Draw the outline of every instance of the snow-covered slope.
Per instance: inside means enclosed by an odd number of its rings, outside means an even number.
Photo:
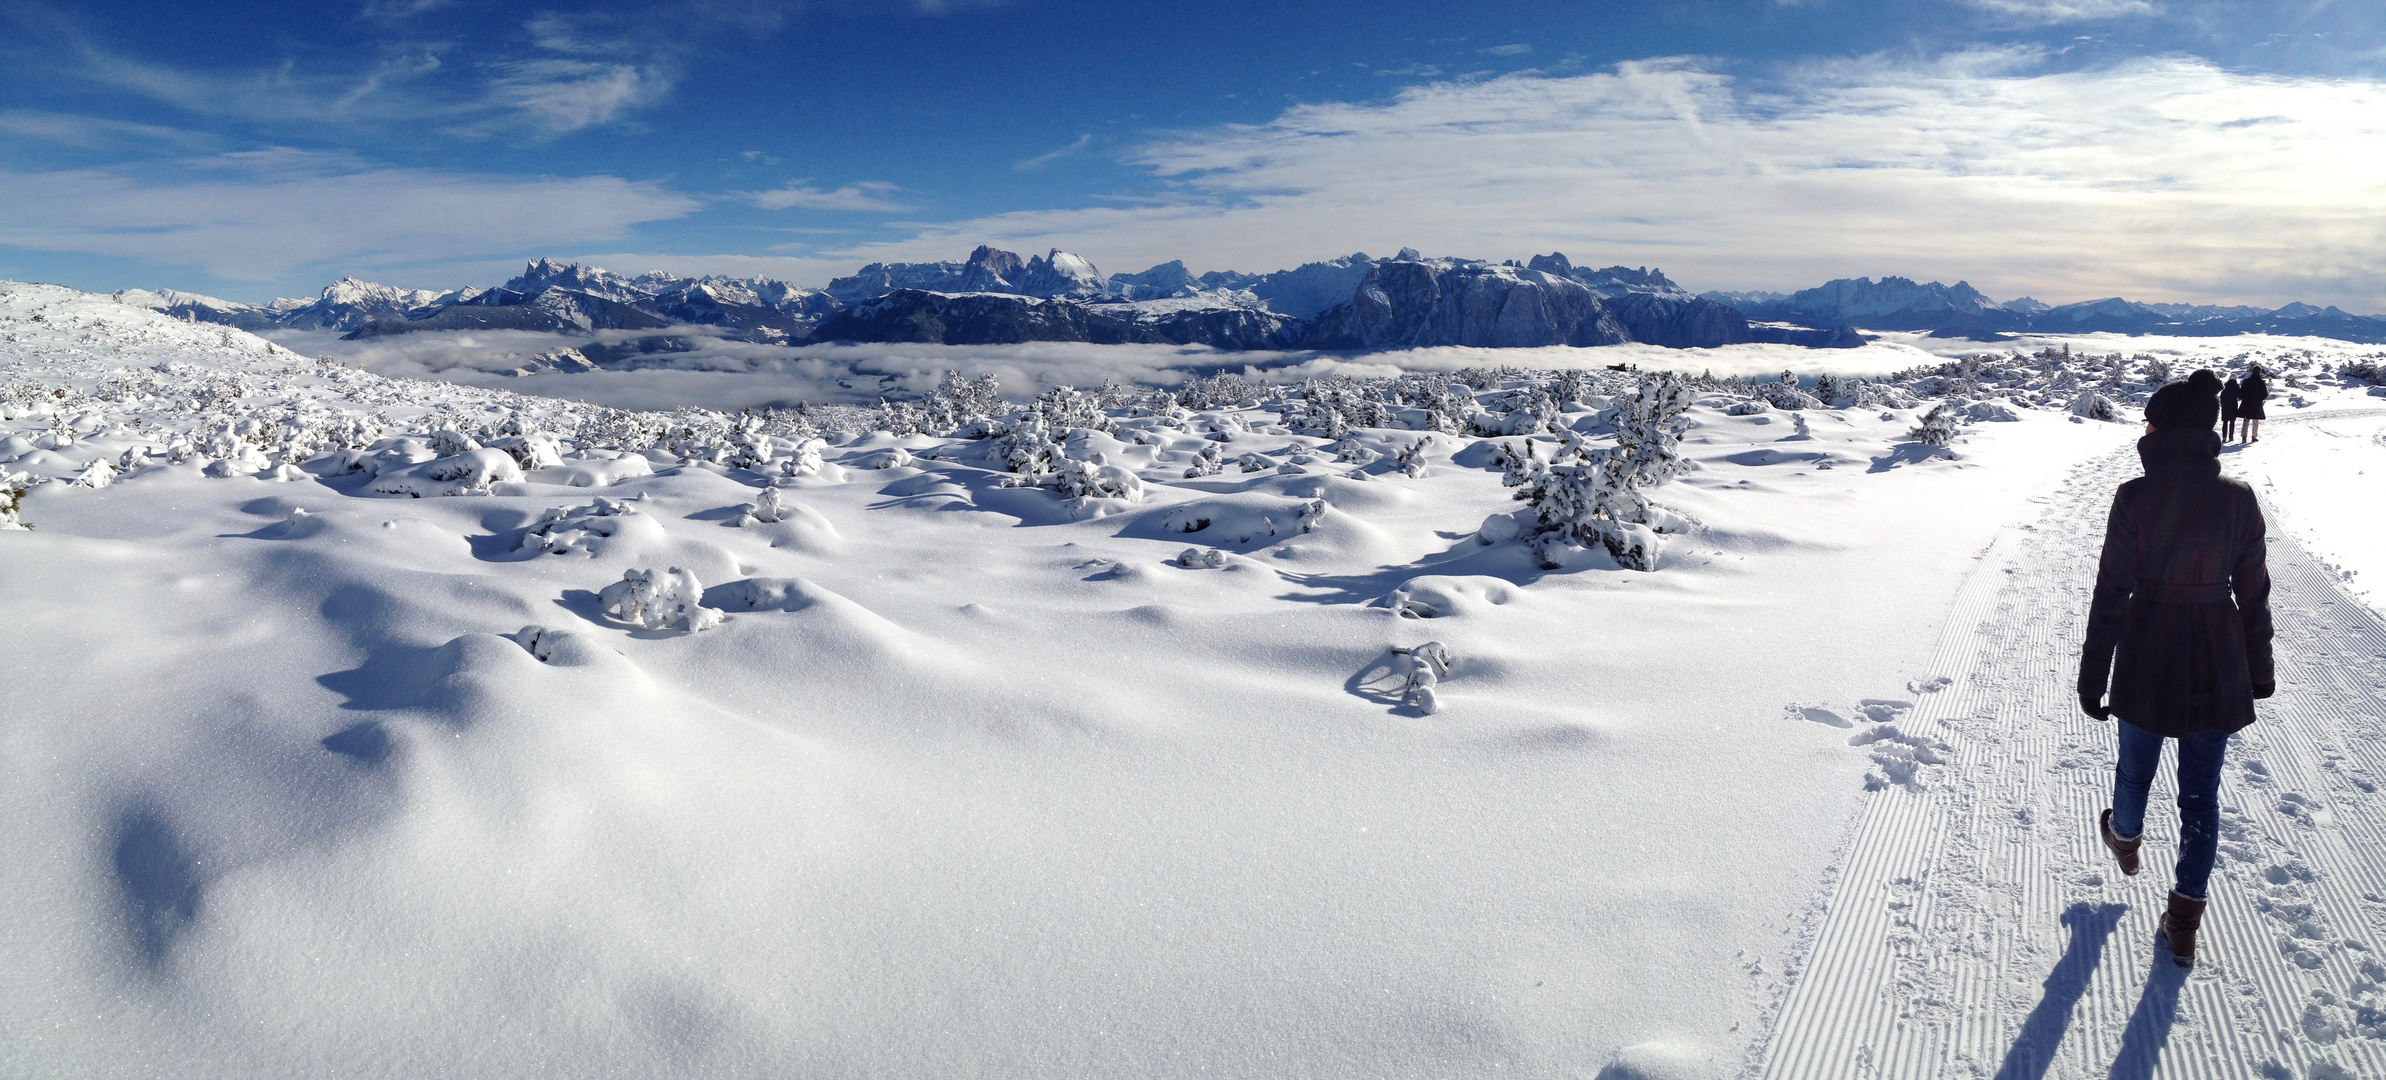
[[[2125,445],[2132,426],[2072,419],[2082,380],[2126,402],[2146,384],[2120,357],[2019,359],[1867,382],[1695,382],[1678,451],[1696,467],[1662,487],[1655,572],[1621,570],[1604,548],[1529,543],[1505,474],[1616,445],[1618,408],[1663,383],[1628,372],[1466,372],[1274,385],[1232,377],[1001,402],[979,378],[885,408],[643,413],[366,372],[297,356],[257,338],[51,287],[0,283],[0,472],[21,476],[23,531],[0,531],[0,629],[14,673],[0,709],[0,952],[0,1074],[82,1076],[556,1075],[847,1076],[1731,1076],[1758,1062],[1855,812],[1916,775],[1865,700],[1905,697],[1980,551],[2078,460]],[[1951,448],[1908,435],[1951,392],[1968,416]],[[1402,700],[1426,642],[1444,645],[1432,712]]]

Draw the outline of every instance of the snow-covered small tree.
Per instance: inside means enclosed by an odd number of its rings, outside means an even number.
[[[1406,662],[1405,682],[1403,688],[1403,704],[1412,706],[1429,716],[1438,712],[1437,685],[1448,674],[1454,659],[1446,647],[1440,641],[1430,641],[1412,648],[1393,647],[1392,652]]]
[[[602,589],[598,599],[605,614],[623,623],[648,629],[663,629],[677,626],[694,633],[720,625],[725,616],[721,611],[701,605],[702,586],[693,573],[673,566],[664,571],[630,569],[625,571],[623,579]]]
[[[1218,475],[1222,470],[1224,462],[1221,448],[1215,443],[1204,443],[1197,455],[1194,463],[1184,471],[1185,478],[1195,478]]]
[[[1927,446],[1942,447],[1950,445],[1960,429],[1957,416],[1947,403],[1941,401],[1922,417],[1920,424],[1909,432],[1910,437]]]
[[[2119,411],[2112,401],[2093,387],[2082,387],[2069,404],[2068,410],[2073,416],[2088,420],[2119,422],[2121,418]]]
[[[1687,425],[1684,416],[1692,400],[1688,386],[1669,374],[1645,380],[1632,400],[1618,405],[1613,420],[1618,443],[1612,448],[1591,451],[1577,439],[1560,452],[1560,463],[1544,463],[1532,454],[1529,439],[1523,454],[1510,451],[1507,483],[1520,488],[1515,497],[1530,504],[1537,523],[1533,542],[1545,565],[1551,565],[1550,544],[1563,541],[1586,546],[1601,544],[1624,567],[1653,571],[1659,548],[1659,532],[1678,519],[1652,505],[1643,492],[1665,483],[1690,467],[1677,448]]]
[[[1144,490],[1141,481],[1133,472],[1122,467],[1101,462],[1064,457],[1055,461],[1049,479],[1054,491],[1066,498],[1115,498],[1133,501],[1143,498]]]
[[[28,473],[0,471],[0,531],[18,531],[31,530],[34,526],[21,520],[19,515],[23,498],[32,485],[32,479]]]
[[[1005,469],[1020,476],[1024,484],[1032,486],[1052,471],[1056,462],[1066,457],[1064,446],[1054,439],[1052,428],[1040,414],[1030,413],[1014,424],[998,443]]]
[[[1419,437],[1416,442],[1395,452],[1395,462],[1400,472],[1410,477],[1423,477],[1427,472],[1426,456],[1432,442],[1432,436],[1428,434]]]

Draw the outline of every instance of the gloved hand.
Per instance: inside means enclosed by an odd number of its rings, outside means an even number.
[[[2109,719],[2110,713],[2109,708],[2104,705],[2101,695],[2082,693],[2080,697],[2081,708],[2084,713],[2092,718],[2100,721]]]
[[[2272,697],[2276,689],[2275,681],[2265,681],[2252,684],[2252,697],[2256,699],[2266,699]]]

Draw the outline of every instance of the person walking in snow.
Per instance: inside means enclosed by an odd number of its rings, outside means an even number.
[[[2180,967],[2191,966],[2217,852],[2218,788],[2229,734],[2255,722],[2254,700],[2272,696],[2274,679],[2264,518],[2248,485],[2219,475],[2220,440],[2214,430],[2222,384],[2215,373],[2201,369],[2186,380],[2162,386],[2146,405],[2147,432],[2137,445],[2146,475],[2121,484],[2112,503],[2086,630],[2078,686],[2082,709],[2094,719],[2119,719],[2113,805],[2099,816],[2098,831],[2126,876],[2138,873],[2148,795],[2166,738],[2178,742],[2176,778],[2179,831],[2174,884],[2157,932]]]
[[[2235,436],[2238,424],[2241,396],[2241,385],[2238,379],[2232,376],[2225,381],[2220,392],[2221,437],[2224,443]]]
[[[2240,385],[2238,409],[2243,429],[2240,435],[2241,442],[2247,444],[2258,441],[2261,421],[2265,418],[2264,402],[2269,395],[2263,370],[2259,364],[2249,364],[2249,373]]]

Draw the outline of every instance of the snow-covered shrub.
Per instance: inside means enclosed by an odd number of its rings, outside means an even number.
[[[1826,407],[1835,409],[1859,406],[1861,402],[1862,380],[1825,374],[1817,377],[1812,395]]]
[[[1056,462],[1066,457],[1065,447],[1053,439],[1050,425],[1039,415],[1032,413],[1023,417],[1003,435],[998,444],[1006,471],[1019,475],[1024,484],[1033,485],[1054,468]]]
[[[522,471],[511,456],[501,450],[477,448],[378,475],[369,489],[376,493],[421,497],[487,495],[497,483],[523,480]]]
[[[602,612],[620,622],[648,629],[684,628],[692,633],[716,627],[726,618],[721,611],[701,605],[703,588],[693,573],[673,566],[665,571],[627,569],[622,580],[606,587],[598,594]]]
[[[1408,477],[1421,477],[1427,474],[1426,455],[1432,444],[1432,436],[1429,434],[1419,437],[1416,442],[1395,452],[1395,462],[1400,472]]]
[[[1615,410],[1616,447],[1589,452],[1578,440],[1562,451],[1563,464],[1543,463],[1533,455],[1529,440],[1522,455],[1510,454],[1507,483],[1520,488],[1515,497],[1528,503],[1537,523],[1534,539],[1544,565],[1553,566],[1548,547],[1552,543],[1601,544],[1626,568],[1653,571],[1658,551],[1658,531],[1676,521],[1673,515],[1651,505],[1643,493],[1674,478],[1690,466],[1678,450],[1692,393],[1677,377],[1663,375],[1644,381],[1635,397]]]
[[[794,476],[819,474],[824,465],[825,441],[817,438],[807,438],[798,441],[793,453],[779,462],[783,475]]]
[[[1939,447],[1949,446],[1960,430],[1956,413],[1942,401],[1923,416],[1919,425],[1908,432],[1910,437],[1926,446]]]
[[[1247,474],[1266,471],[1274,467],[1275,463],[1258,453],[1243,453],[1237,460],[1240,471]]]
[[[1184,471],[1184,478],[1197,478],[1217,475],[1223,470],[1223,455],[1220,448],[1215,443],[1205,443],[1197,454],[1195,462]]]
[[[860,468],[875,470],[909,467],[914,463],[914,456],[905,448],[898,446],[886,448],[866,454],[851,460],[852,464]]]
[[[516,550],[558,555],[586,549],[592,539],[610,538],[616,535],[631,517],[640,513],[634,506],[619,500],[599,497],[592,504],[568,508],[551,508],[526,530],[516,545]]]
[[[1142,481],[1131,471],[1116,465],[1064,457],[1057,460],[1050,475],[1050,483],[1056,492],[1066,498],[1115,498],[1138,501],[1144,496]]]
[[[552,467],[562,464],[561,446],[555,435],[539,432],[500,437],[490,442],[487,448],[504,451],[524,470]]]
[[[2020,418],[2019,414],[2002,402],[1991,400],[1984,400],[1965,405],[1960,413],[1962,419],[1972,422],[2017,422]]]
[[[103,459],[94,459],[86,464],[71,481],[72,486],[94,489],[107,487],[116,479],[117,469]]]
[[[1106,432],[1112,430],[1114,425],[1104,408],[1102,400],[1098,394],[1082,392],[1068,386],[1057,386],[1038,397],[1030,406],[1029,415],[1052,429],[1082,428]]]
[[[1346,437],[1334,446],[1336,462],[1362,466],[1372,463],[1382,455],[1366,446],[1354,437]]]
[[[0,531],[22,531],[32,529],[32,525],[21,520],[19,516],[23,497],[33,484],[30,474],[0,471]]]
[[[1763,398],[1751,398],[1743,401],[1736,402],[1725,409],[1726,415],[1737,416],[1757,415],[1770,410],[1770,406]]]
[[[1794,411],[1790,413],[1794,426],[1794,433],[1787,438],[1802,440],[1812,438],[1810,423],[1804,412]]]
[[[747,504],[736,522],[741,527],[757,523],[777,523],[781,521],[786,509],[780,490],[774,487],[763,489],[754,502]]]
[[[948,370],[933,393],[921,403],[922,426],[933,433],[964,438],[984,437],[991,432],[993,419],[1004,411],[995,377],[990,374],[971,379],[960,376],[957,371]]]
[[[1191,569],[1217,569],[1225,567],[1229,561],[1228,556],[1218,548],[1201,548],[1189,547],[1181,552],[1175,560],[1179,566]]]
[[[1454,658],[1440,641],[1430,641],[1413,648],[1394,647],[1392,652],[1405,660],[1407,669],[1403,693],[1403,704],[1415,707],[1429,716],[1438,712],[1437,684],[1449,671]]]
[[[2119,411],[2112,401],[2093,387],[2082,387],[2068,405],[2068,410],[2073,416],[2089,420],[2118,422],[2122,419]]]
[[[445,426],[431,434],[430,445],[435,454],[440,457],[449,457],[483,449],[482,444],[453,426]]]

